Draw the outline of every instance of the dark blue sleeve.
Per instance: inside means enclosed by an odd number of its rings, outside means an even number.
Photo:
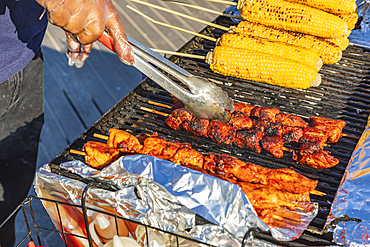
[[[0,0],[0,51],[1,55],[0,64],[0,83],[6,80],[15,74],[23,68],[29,63],[40,48],[45,32],[47,24],[47,19],[46,14],[40,21],[39,18],[43,12],[43,8],[34,0]]]

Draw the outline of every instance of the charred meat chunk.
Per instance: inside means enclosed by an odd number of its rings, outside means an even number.
[[[246,114],[248,116],[250,116],[252,109],[256,107],[257,106],[250,105],[245,103],[237,102],[233,104],[235,112],[242,112]]]
[[[330,152],[322,149],[319,145],[315,144],[308,143],[304,143],[302,144],[301,144],[298,150],[293,153],[293,160],[303,165],[319,169],[330,168],[335,166],[339,163],[338,159],[330,155]]]
[[[322,117],[310,117],[309,120],[309,125],[327,132],[328,134],[328,141],[332,143],[336,143],[343,135],[342,131],[346,124],[346,122],[339,120],[330,119]]]
[[[215,142],[222,145],[231,146],[236,132],[235,128],[221,121],[217,120],[211,120],[208,127],[208,137],[209,137]]]
[[[234,144],[242,148],[249,148],[258,153],[262,152],[261,151],[260,142],[264,135],[263,128],[259,127],[249,130],[238,131],[234,139]]]
[[[274,123],[276,122],[275,117],[276,115],[280,113],[280,110],[276,108],[262,107],[254,107],[251,112],[251,116],[262,119],[266,119]]]
[[[83,145],[83,149],[86,153],[85,158],[85,162],[91,166],[92,167],[100,170],[102,169],[113,162],[118,159],[119,155],[119,150],[111,147],[106,144],[100,142],[90,141]]]
[[[253,126],[253,122],[248,116],[248,115],[242,112],[236,112],[236,111],[231,114],[231,118],[228,124],[232,126],[237,130],[251,129]]]
[[[304,128],[307,127],[307,122],[300,117],[296,115],[287,113],[280,113],[275,116],[276,122],[277,123],[288,126],[295,127],[300,127]]]
[[[192,120],[194,116],[188,111],[184,108],[180,108],[173,111],[172,112],[166,119],[165,121],[169,127],[173,128],[171,129],[179,130],[182,126],[183,122],[186,120]]]
[[[207,133],[209,122],[209,120],[205,119],[200,119],[195,117],[191,120],[185,119],[182,125],[183,129],[196,135],[198,135],[208,137]]]
[[[282,158],[284,154],[283,147],[283,142],[281,138],[274,136],[266,136],[262,138],[261,143],[262,147],[269,153],[273,155],[273,157],[278,158]]]

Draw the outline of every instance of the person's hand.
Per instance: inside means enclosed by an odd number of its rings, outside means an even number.
[[[77,66],[83,65],[91,50],[91,44],[97,40],[106,29],[114,42],[114,48],[120,60],[128,65],[132,65],[134,61],[133,51],[127,40],[126,34],[118,13],[110,0],[35,0],[47,10],[49,22],[60,27],[72,35],[67,35],[67,39],[69,47],[67,54],[69,58],[69,63],[73,63]]]
[[[83,45],[79,43],[74,41],[71,36],[70,33],[66,32],[67,41],[68,45],[68,49],[66,53],[68,60],[68,65],[70,66],[74,66],[74,64],[77,68],[81,68],[91,52],[92,44]]]

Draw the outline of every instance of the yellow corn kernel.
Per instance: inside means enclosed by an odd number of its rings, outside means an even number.
[[[345,21],[334,15],[302,4],[294,3],[282,0],[244,0],[240,10],[242,18],[245,20],[270,26],[275,28],[303,33],[325,38],[332,38],[340,36],[344,36],[348,34],[348,26]]]
[[[306,89],[312,86],[316,86],[320,84],[321,78],[315,69],[289,59],[258,52],[238,48],[217,46],[214,51],[209,53],[207,57],[207,63],[210,64],[210,68],[215,72],[227,76],[231,76],[243,79],[258,81],[287,88]]]
[[[323,38],[318,37],[310,35],[293,32],[286,31],[273,28],[260,24],[246,21],[242,21],[235,27],[230,28],[230,32],[236,32],[242,34],[251,35],[267,39],[273,41],[283,42],[291,45],[295,45],[301,47],[314,50],[319,54],[322,59],[324,64],[333,64],[337,62],[341,59],[342,55],[341,49],[337,46],[333,44],[328,42]]]
[[[357,6],[355,0],[288,0],[288,1],[302,4],[306,5],[325,11],[329,13],[338,14],[348,14],[353,12],[356,11]]]
[[[355,28],[355,24],[356,24],[358,20],[358,16],[357,12],[351,12],[353,13],[345,14],[341,14],[337,16],[339,17],[347,23],[349,30],[353,30]]]
[[[222,46],[229,47],[239,48],[256,51],[268,54],[274,55],[293,60],[314,68],[319,71],[323,64],[322,60],[319,55],[319,54],[314,51],[301,47],[290,45],[285,43],[268,41],[267,39],[234,33],[224,33],[218,42],[218,44]]]
[[[330,42],[339,47],[341,51],[345,50],[348,47],[349,43],[348,37],[337,37],[339,38],[326,39],[327,42]]]

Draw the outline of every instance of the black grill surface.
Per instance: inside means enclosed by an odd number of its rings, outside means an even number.
[[[360,137],[366,126],[370,107],[370,82],[369,78],[370,62],[370,55],[362,48],[350,45],[343,53],[341,61],[333,65],[324,65],[320,72],[323,82],[319,87],[306,90],[287,89],[262,83],[228,77],[213,73],[203,60],[173,56],[169,59],[193,74],[209,78],[219,85],[234,100],[256,105],[279,108],[283,112],[296,114],[307,120],[311,116],[320,116],[343,120],[348,123],[342,132],[350,136],[340,138],[338,143],[329,145],[325,148],[341,161],[336,167],[320,170],[303,166],[293,162],[291,153],[285,151],[284,158],[276,159],[265,152],[258,154],[250,150],[242,149],[236,146],[230,147],[219,145],[207,138],[196,136],[183,130],[174,131],[165,124],[166,117],[156,113],[148,112],[145,108],[169,114],[171,109],[151,104],[150,101],[172,106],[173,102],[171,95],[149,79],[146,79],[89,128],[68,147],[50,162],[54,172],[63,172],[58,166],[63,162],[74,160],[83,160],[82,156],[69,154],[69,148],[81,150],[84,143],[91,140],[103,141],[93,137],[93,133],[108,134],[109,128],[118,128],[136,134],[157,132],[159,136],[191,144],[198,151],[207,153],[212,152],[231,154],[242,160],[270,168],[291,168],[308,177],[319,181],[317,190],[325,192],[325,196],[311,196],[312,201],[319,203],[319,212],[317,216],[311,223],[300,239],[290,242],[280,242],[273,239],[268,233],[260,232],[254,232],[256,237],[284,246],[317,246],[332,245],[332,236],[328,233],[323,233],[323,228],[336,192],[352,153]],[[194,54],[205,55],[214,48],[215,43],[195,37],[182,47],[179,51]],[[201,33],[218,38],[223,32],[211,27],[206,27]],[[220,16],[214,22],[226,26],[234,25],[231,20]],[[294,146],[286,146],[295,150]]]

